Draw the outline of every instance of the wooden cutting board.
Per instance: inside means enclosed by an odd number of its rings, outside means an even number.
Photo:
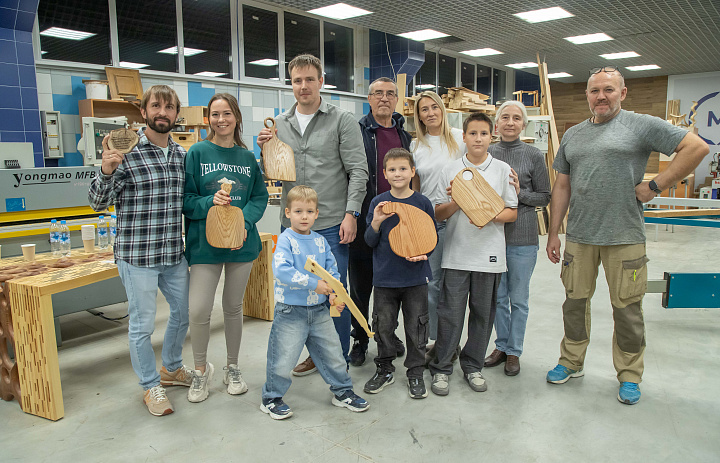
[[[226,205],[218,206],[216,205],[211,207],[208,213],[206,221],[206,239],[211,246],[218,248],[233,249],[242,247],[244,242],[244,215],[240,208],[230,205]],[[222,184],[222,189],[230,194],[232,188],[232,184]]]
[[[314,260],[308,256],[304,269],[314,274],[327,282],[337,296],[333,304],[330,308],[330,313],[332,317],[339,317],[341,314],[335,306],[338,303],[344,303],[361,326],[366,332],[370,338],[374,338],[374,332],[371,331],[366,319],[357,307],[352,299],[349,295],[340,281],[336,279],[325,269]]]
[[[408,204],[397,202],[389,202],[383,206],[383,212],[387,214],[395,212],[398,217],[399,221],[398,225],[391,229],[388,237],[390,242],[390,246],[394,253],[401,257],[414,257],[427,254],[433,250],[437,244],[437,235],[434,221],[430,216],[422,210],[414,206]]]
[[[276,133],[271,139],[264,143],[262,150],[266,177],[271,180],[292,181],[296,181],[296,174],[294,157],[294,153],[291,147],[279,139]],[[266,128],[274,129],[276,125],[275,120],[271,117],[264,119],[264,124]],[[267,125],[270,121],[270,126]]]
[[[465,168],[455,176],[452,186],[452,198],[473,223],[476,227],[483,227],[498,215],[505,207],[504,201],[492,187],[487,182],[477,170],[473,168]]]

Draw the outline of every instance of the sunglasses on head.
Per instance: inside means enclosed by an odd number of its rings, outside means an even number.
[[[602,66],[604,67],[599,67],[593,68],[589,71],[589,75],[591,76],[604,71],[604,72],[608,73],[617,72],[622,76],[622,74],[619,67],[613,66]]]

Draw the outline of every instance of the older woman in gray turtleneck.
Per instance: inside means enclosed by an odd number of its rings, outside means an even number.
[[[496,115],[496,126],[501,139],[500,143],[490,146],[488,151],[492,156],[509,164],[512,168],[511,181],[515,186],[518,196],[518,214],[516,222],[505,224],[507,269],[502,275],[498,291],[497,310],[495,320],[495,328],[497,333],[496,348],[485,360],[485,367],[493,367],[505,362],[505,374],[509,376],[517,375],[520,370],[519,358],[522,353],[525,332],[529,309],[529,295],[530,279],[536,263],[538,250],[538,235],[536,207],[546,206],[550,200],[550,183],[543,153],[536,148],[520,141],[520,134],[527,124],[528,119],[525,107],[520,101],[509,101],[501,105]]]

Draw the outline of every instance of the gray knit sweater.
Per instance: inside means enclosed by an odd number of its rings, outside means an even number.
[[[515,246],[538,245],[538,237],[537,216],[534,208],[548,205],[550,198],[550,182],[543,154],[540,150],[517,139],[511,142],[502,141],[489,147],[488,151],[492,156],[509,164],[518,174],[520,186],[518,197],[518,216],[516,221],[505,225],[506,244]]]

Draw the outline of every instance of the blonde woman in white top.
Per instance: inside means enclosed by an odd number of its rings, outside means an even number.
[[[414,157],[416,168],[416,174],[412,181],[413,189],[428,197],[433,205],[447,203],[447,197],[440,197],[438,185],[442,182],[442,171],[446,164],[461,157],[466,151],[461,129],[451,128],[448,122],[445,107],[439,95],[431,91],[425,91],[420,94],[414,109],[414,118],[417,129],[416,138],[411,142],[410,149]],[[428,286],[429,339],[435,340],[437,336],[437,315],[436,310],[439,298],[442,270],[441,266],[445,229],[445,222],[438,222],[438,245],[429,258],[433,279]],[[425,360],[431,360],[433,354],[431,347]]]

